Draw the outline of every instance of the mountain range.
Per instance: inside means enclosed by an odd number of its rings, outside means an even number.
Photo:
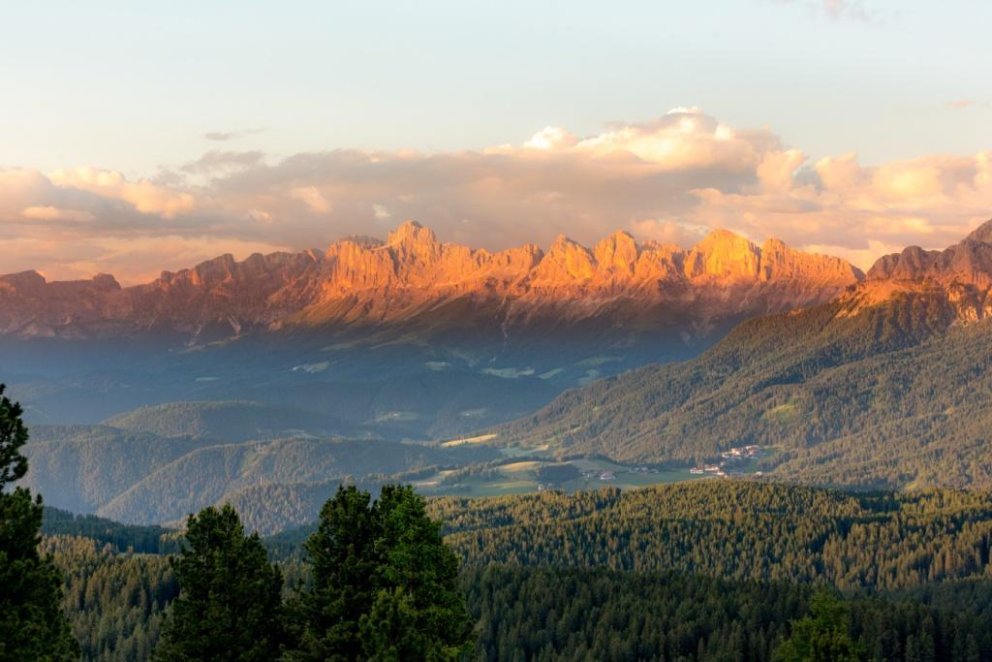
[[[440,242],[431,230],[407,221],[382,240],[346,238],[324,250],[256,255],[238,263],[229,254],[134,287],[123,287],[109,274],[82,281],[48,282],[34,271],[0,277],[0,359],[11,387],[28,409],[29,420],[39,423],[95,423],[133,408],[180,401],[244,400],[313,411],[340,420],[339,434],[421,438],[457,435],[529,413],[566,389],[646,364],[693,357],[743,319],[827,301],[864,278],[862,273],[843,260],[798,252],[773,239],[759,246],[728,231],[715,231],[690,250],[636,240],[618,231],[589,249],[561,236],[545,251],[532,245],[497,252]]]
[[[101,274],[90,280],[49,283],[36,271],[0,276],[0,334],[24,337],[88,338],[153,333],[178,336],[193,343],[240,336],[248,332],[317,328],[411,326],[444,332],[443,324],[491,328],[510,338],[516,331],[549,322],[563,328],[608,315],[607,325],[658,328],[683,325],[700,327],[743,314],[775,312],[828,299],[845,287],[862,279],[864,274],[841,259],[796,252],[778,240],[768,240],[760,247],[728,231],[716,230],[690,250],[651,242],[640,244],[623,231],[602,240],[591,250],[561,235],[546,252],[532,244],[497,252],[440,242],[432,231],[410,220],[389,234],[387,241],[352,237],[332,244],[326,251],[311,250],[298,253],[256,254],[239,263],[229,254],[178,272],[165,272],[151,283],[124,288],[110,275]],[[670,319],[676,312],[687,319]]]

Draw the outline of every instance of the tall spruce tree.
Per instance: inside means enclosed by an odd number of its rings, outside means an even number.
[[[351,660],[361,658],[362,646],[359,636],[360,619],[370,610],[374,595],[373,577],[378,560],[374,546],[377,538],[377,527],[372,516],[370,493],[350,487],[340,487],[335,497],[325,503],[321,510],[317,531],[307,540],[305,547],[313,571],[313,586],[301,599],[304,628],[300,638],[300,649],[290,655],[291,659],[308,660]]]
[[[281,598],[282,576],[277,566],[269,563],[266,551],[257,534],[247,535],[233,506],[226,505],[219,509],[209,507],[189,517],[186,535],[187,544],[174,562],[181,593],[167,619],[155,657],[160,660],[192,660],[267,661],[277,659],[284,643],[284,615]]]
[[[773,659],[779,662],[852,662],[862,659],[864,653],[850,635],[851,615],[848,607],[834,591],[821,587],[811,599],[810,608],[811,614],[793,623],[791,636],[782,642],[774,652]]]
[[[313,586],[301,599],[305,624],[299,649],[288,657],[298,660],[456,660],[470,649],[472,630],[464,599],[457,586],[458,562],[454,554],[442,541],[439,523],[429,519],[423,499],[409,486],[384,486],[378,501],[372,502],[370,494],[351,486],[342,488],[322,509],[318,528],[305,545],[314,571]]]
[[[373,508],[373,518],[379,530],[375,548],[381,556],[374,575],[376,592],[371,612],[362,618],[361,629],[364,651],[377,659],[412,659],[443,660],[459,658],[470,640],[471,626],[464,599],[457,586],[458,559],[443,542],[440,522],[431,520],[427,513],[425,501],[410,486],[386,485]]]
[[[27,489],[18,487],[8,492],[8,485],[22,478],[27,472],[27,461],[20,449],[28,441],[28,431],[22,420],[22,408],[3,395],[5,387],[0,383],[0,660],[70,660],[78,658],[78,646],[71,634],[68,622],[61,608],[62,578],[49,557],[42,558],[38,551],[43,509],[40,495],[34,500]]]

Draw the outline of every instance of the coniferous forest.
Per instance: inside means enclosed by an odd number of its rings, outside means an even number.
[[[857,494],[749,481],[716,480],[627,492],[605,490],[567,495],[559,493],[475,500],[443,499],[427,502],[422,522],[443,521],[444,542],[461,569],[445,591],[463,596],[468,619],[458,616],[457,599],[448,624],[471,624],[464,655],[468,659],[844,659],[911,660],[992,659],[992,571],[989,554],[992,532],[992,497],[976,493],[933,491],[911,495],[887,493]],[[102,541],[79,534],[96,530],[96,520],[53,514],[47,521],[44,549],[67,576],[63,602],[86,659],[143,659],[156,650],[181,602],[183,557],[158,552],[177,536],[164,532],[161,543],[151,545],[143,529],[103,522]],[[319,527],[258,541],[236,529],[234,539],[254,550],[250,555],[271,599],[276,574],[280,575],[281,602],[268,613],[282,613],[285,621],[273,624],[282,642],[305,641],[310,653],[286,652],[287,659],[321,659],[335,643],[307,634],[308,614],[324,611],[328,596],[315,589],[333,575],[335,585],[375,576],[368,566],[347,567],[346,557],[317,561],[330,526],[324,518]],[[363,505],[349,511],[370,513],[365,528],[374,528],[370,496],[354,488],[345,495]],[[362,606],[350,605],[356,621],[374,600],[353,590]],[[359,642],[350,659],[362,659],[362,627],[353,628]],[[816,658],[809,648],[827,641],[834,647]],[[403,609],[381,605],[380,609],[403,619]],[[340,499],[324,510],[349,512]],[[208,516],[237,519],[229,508]],[[375,594],[376,579],[368,579],[365,595]],[[120,546],[128,531],[137,544]],[[409,490],[395,492],[420,504]]]

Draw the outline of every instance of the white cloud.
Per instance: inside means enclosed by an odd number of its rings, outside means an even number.
[[[290,192],[291,197],[302,202],[313,212],[319,214],[326,214],[332,210],[333,206],[315,186],[294,187]]]
[[[526,142],[524,146],[545,151],[573,146],[577,141],[575,136],[558,127],[549,126],[536,133]]]
[[[384,221],[388,220],[392,218],[392,214],[386,206],[381,204],[373,204],[372,209],[374,218],[378,221]]]

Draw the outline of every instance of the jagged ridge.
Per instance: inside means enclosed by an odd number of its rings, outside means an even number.
[[[868,272],[866,280],[845,298],[845,315],[853,315],[870,306],[882,303],[900,295],[921,294],[941,300],[953,314],[957,321],[970,322],[992,317],[992,219],[981,225],[957,244],[942,250],[925,250],[917,246],[906,247],[902,252],[880,257]]]
[[[351,237],[332,244],[327,250],[253,255],[240,263],[228,254],[175,273],[165,272],[151,283],[123,289],[112,276],[100,275],[89,281],[48,282],[34,271],[0,277],[0,334],[28,336],[100,336],[147,331],[165,331],[193,335],[238,335],[246,329],[343,324],[374,324],[407,322],[452,301],[469,301],[462,309],[484,311],[489,322],[525,324],[540,315],[582,319],[611,314],[623,302],[634,304],[639,316],[665,317],[659,311],[675,312],[701,306],[697,320],[778,311],[825,301],[864,277],[861,272],[841,259],[798,252],[771,238],[760,247],[726,230],[716,230],[691,250],[649,242],[640,245],[626,232],[616,232],[590,250],[561,235],[546,252],[532,244],[497,252],[440,242],[431,230],[409,220],[391,233],[386,242]]]

